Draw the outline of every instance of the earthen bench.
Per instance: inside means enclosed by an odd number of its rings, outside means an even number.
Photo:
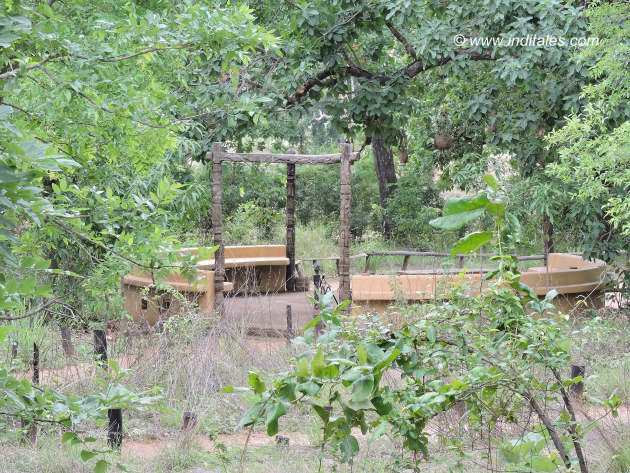
[[[286,245],[249,245],[247,246],[225,246],[224,251],[224,267],[226,271],[226,279],[233,284],[233,291],[237,293],[256,293],[281,292],[285,290],[286,276],[286,269],[289,264],[289,259],[286,255]],[[215,259],[199,260],[195,266],[201,270],[215,270]],[[183,249],[184,253],[194,254],[199,250],[195,248]]]
[[[214,271],[197,271],[197,279],[191,282],[182,276],[174,273],[168,276],[161,282],[177,291],[182,297],[178,297],[165,291],[159,290],[155,287],[155,282],[150,273],[136,270],[122,278],[122,289],[124,300],[124,307],[136,322],[145,322],[152,326],[158,322],[172,315],[181,313],[185,308],[185,301],[197,304],[201,313],[206,314],[213,313],[215,296],[214,287]],[[227,281],[224,285],[224,292],[232,291],[232,284]]]
[[[388,305],[400,300],[411,302],[445,298],[455,286],[463,287],[467,294],[474,295],[488,287],[489,283],[483,280],[483,274],[489,272],[478,269],[468,270],[451,270],[428,272],[424,270],[402,271],[395,275],[371,274],[353,275],[351,279],[353,302],[358,309],[369,309],[381,311]],[[596,305],[600,302],[595,296],[604,283],[606,268],[605,262],[598,260],[588,261],[577,255],[553,253],[548,255],[547,266],[531,268],[521,273],[521,281],[528,286],[539,296],[544,296],[553,288],[560,296],[555,303],[565,309],[570,308],[577,298],[586,299],[589,304]]]

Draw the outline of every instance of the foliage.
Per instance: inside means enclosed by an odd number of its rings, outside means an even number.
[[[0,367],[0,410],[5,418],[20,420],[22,427],[28,427],[38,423],[59,425],[67,429],[62,438],[63,442],[82,446],[81,459],[87,461],[106,452],[96,449],[91,445],[96,442],[95,438],[78,433],[83,425],[89,422],[102,421],[106,418],[108,409],[145,409],[155,404],[159,397],[159,392],[134,393],[121,384],[124,374],[114,362],[109,367],[111,372],[102,378],[102,392],[82,397],[64,394],[50,388],[34,386],[29,380],[16,378],[6,367]],[[103,459],[98,459],[95,465],[94,472],[105,472],[110,464]],[[4,343],[11,327],[2,326],[0,330],[0,343]],[[11,427],[12,422],[3,420],[2,424],[7,429]]]
[[[547,139],[550,145],[558,149],[560,161],[549,166],[546,174],[560,179],[565,190],[571,197],[582,213],[592,215],[591,223],[585,230],[585,253],[602,256],[609,260],[614,259],[618,250],[627,246],[630,236],[630,186],[630,132],[628,102],[630,95],[628,65],[630,61],[630,51],[626,39],[629,33],[628,19],[630,15],[630,7],[625,3],[605,3],[588,10],[590,32],[601,39],[599,43],[588,47],[578,53],[578,58],[593,64],[589,71],[591,83],[581,91],[586,104],[582,112],[571,116],[565,126],[551,134]]]
[[[452,295],[449,302],[410,307],[402,327],[395,329],[377,320],[370,322],[345,317],[347,302],[330,311],[325,309],[307,325],[303,340],[306,350],[295,359],[293,370],[268,382],[255,372],[249,373],[248,382],[253,404],[240,421],[242,426],[252,426],[263,421],[269,436],[278,433],[278,421],[294,405],[309,406],[322,421],[323,443],[332,445],[341,461],[350,463],[360,448],[352,429],[359,428],[363,434],[388,435],[401,439],[407,451],[429,456],[427,426],[434,417],[465,403],[472,429],[499,423],[518,424],[519,413],[528,406],[540,422],[521,426],[524,435],[500,446],[503,461],[525,471],[550,471],[584,462],[581,444],[582,428],[575,418],[566,390],[575,380],[562,380],[558,373],[568,365],[570,358],[570,343],[557,317],[553,315],[553,291],[542,301],[522,282],[513,257],[501,255],[496,258],[501,267],[491,275],[490,287],[478,296],[469,297],[459,290]],[[481,193],[475,197],[447,200],[443,215],[433,223],[449,229],[458,228],[487,211],[497,218],[496,238],[500,238],[504,204]],[[469,234],[456,245],[458,252],[474,251],[493,237],[491,232]],[[550,403],[561,404],[566,411],[558,420],[552,420],[541,406]],[[385,376],[392,369],[401,376],[402,382],[385,383]],[[614,411],[619,405],[620,399],[614,395],[602,403]],[[496,181],[488,176],[485,181],[493,192],[498,190]],[[544,446],[551,442],[557,451],[549,452]],[[317,337],[315,328],[320,325],[324,328]],[[573,447],[575,457],[568,454]],[[225,392],[235,392],[228,386]]]
[[[429,220],[436,216],[441,205],[441,199],[432,179],[431,172],[414,160],[406,165],[399,179],[395,190],[388,200],[387,212],[390,217],[394,227],[393,234],[395,241],[407,247],[431,250],[436,241],[435,235],[428,225]]]

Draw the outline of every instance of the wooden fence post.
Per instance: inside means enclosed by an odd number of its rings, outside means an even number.
[[[296,287],[295,260],[295,206],[296,184],[296,167],[294,163],[287,163],[287,177],[286,190],[287,194],[286,207],[286,254],[289,261],[286,276],[286,290],[290,292],[294,292]],[[294,154],[294,151],[289,152]]]
[[[119,450],[122,446],[123,434],[123,426],[122,409],[108,409],[107,413],[108,417],[108,445],[113,449]],[[107,363],[108,359],[107,350],[107,344],[106,331],[104,330],[98,329],[93,331],[94,337],[94,352],[96,361],[98,365],[107,370]]]
[[[213,245],[218,246],[218,248],[214,255],[214,276],[215,308],[219,313],[223,313],[223,306],[224,298],[223,289],[225,276],[224,261],[224,247],[222,235],[222,222],[223,218],[222,211],[222,158],[223,152],[221,143],[213,143],[211,155],[212,157],[212,217]]]
[[[39,347],[37,343],[33,343],[32,374],[32,384],[37,387],[40,383],[40,352]],[[38,435],[38,426],[36,422],[31,422],[28,426],[28,436],[32,444],[36,444]]]
[[[407,271],[410,257],[410,255],[404,255],[401,270],[403,271]]]
[[[368,254],[366,254],[365,258],[364,271],[362,272],[367,273],[369,272],[370,265],[369,267],[370,258],[370,255]]]
[[[583,380],[571,385],[571,391],[572,395],[578,398],[582,397],[584,390],[584,385]],[[582,379],[585,375],[585,365],[571,365],[571,378],[582,377]]]
[[[94,339],[94,349],[95,359],[98,365],[102,366],[106,365],[108,360],[107,351],[107,346],[106,331],[98,329],[93,331]]]
[[[343,143],[342,148],[340,170],[340,250],[339,273],[340,280],[339,289],[339,301],[352,300],[350,281],[350,236],[351,198],[351,164],[352,144],[348,143]]]
[[[287,342],[290,343],[290,341],[295,335],[293,326],[292,311],[292,306],[287,304],[286,309],[287,333]]]

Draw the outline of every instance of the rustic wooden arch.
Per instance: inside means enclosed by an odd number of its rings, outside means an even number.
[[[212,162],[212,183],[213,203],[211,216],[213,235],[213,244],[219,247],[214,257],[215,264],[214,271],[215,308],[221,310],[223,303],[223,287],[225,276],[223,232],[222,189],[222,162],[259,163],[273,163],[286,164],[287,170],[286,240],[287,256],[289,260],[287,271],[287,290],[295,290],[295,195],[296,177],[295,168],[296,164],[333,164],[340,163],[340,223],[339,300],[351,300],[350,279],[350,226],[351,204],[351,165],[358,157],[358,153],[353,153],[351,143],[341,144],[341,152],[337,154],[312,155],[308,154],[234,153],[225,151],[221,143],[213,143],[211,152],[207,154],[207,160]]]

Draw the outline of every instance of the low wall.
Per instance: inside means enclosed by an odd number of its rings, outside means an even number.
[[[157,291],[151,274],[137,269],[123,278],[121,283],[125,309],[138,322],[146,322],[151,326],[168,317],[182,312],[186,303],[194,303],[198,306],[201,313],[209,314],[213,312],[215,298],[214,287],[214,259],[200,261],[196,264],[197,272],[197,279],[191,282],[179,274],[171,274],[163,282],[174,289],[179,294],[171,294],[166,291]],[[249,246],[227,246],[224,253],[225,257],[226,280],[223,291],[240,294],[281,292],[285,290],[286,270],[289,261],[286,257],[286,245],[251,245]],[[185,248],[179,251],[181,255],[196,255],[199,248]]]
[[[286,269],[290,261],[286,256],[286,245],[250,245],[248,246],[225,246],[224,251],[224,263],[226,280],[233,284],[233,293],[238,294],[260,294],[282,292],[286,291]],[[200,260],[195,267],[204,270],[214,270],[214,259]],[[184,251],[194,254],[197,250],[192,247]]]
[[[145,322],[152,326],[174,314],[181,313],[187,303],[193,303],[197,304],[201,313],[208,314],[212,313],[215,299],[214,284],[214,272],[198,270],[198,279],[192,282],[178,274],[171,274],[162,282],[173,288],[179,294],[173,294],[155,289],[154,281],[149,272],[136,271],[123,277],[121,284],[125,308],[136,322]],[[226,283],[225,291],[232,289],[230,284]]]
[[[478,295],[489,283],[483,280],[481,271],[463,271],[435,272],[426,271],[409,274],[388,275],[368,274],[352,275],[351,283],[353,302],[360,309],[381,311],[388,305],[395,302],[415,302],[447,298],[450,291],[457,287],[463,288],[468,295]],[[591,304],[598,305],[597,292],[604,281],[606,266],[602,260],[588,261],[579,256],[559,253],[549,254],[547,266],[531,268],[521,274],[522,282],[532,288],[537,295],[543,296],[553,288],[559,293],[558,303],[564,309],[579,296],[589,297]]]

